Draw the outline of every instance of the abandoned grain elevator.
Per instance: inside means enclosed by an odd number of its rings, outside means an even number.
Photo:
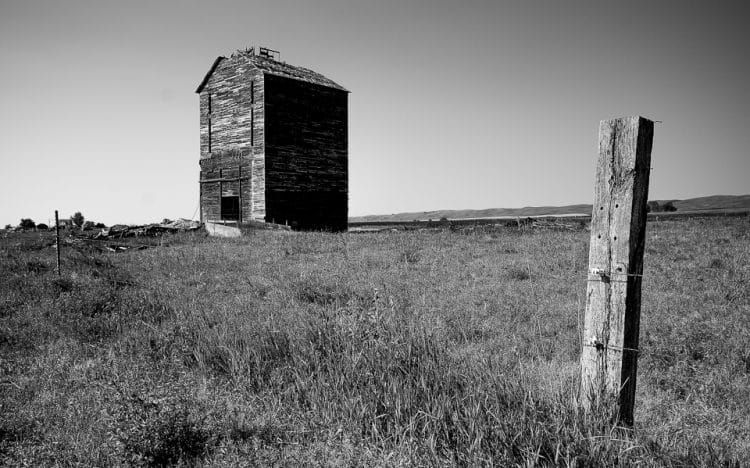
[[[277,50],[250,48],[216,59],[196,91],[199,95],[200,109],[200,221],[239,223],[255,221],[289,224],[293,229],[314,230],[346,230],[348,209],[348,90],[318,73],[280,61]]]

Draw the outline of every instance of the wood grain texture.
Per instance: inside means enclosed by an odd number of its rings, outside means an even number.
[[[653,122],[639,116],[601,121],[599,133],[599,157],[597,166],[595,196],[592,215],[586,309],[581,360],[581,400],[587,407],[599,399],[614,396],[619,398],[620,419],[632,424],[637,364],[640,312],[641,286],[646,219],[646,210],[653,129]]]
[[[347,92],[303,81],[269,75],[265,77],[266,101],[266,193],[268,197],[266,220],[303,229],[346,230],[348,219],[348,173]]]
[[[263,171],[258,171],[253,168],[263,168],[262,157],[259,148],[245,148],[226,151],[216,151],[211,153],[210,157],[200,159],[200,202],[202,221],[217,221],[221,219],[220,214],[221,196],[239,196],[241,200],[240,215],[241,220],[263,220],[265,216],[265,175]]]
[[[203,221],[220,220],[221,197],[238,196],[240,201],[240,220],[286,223],[300,229],[346,230],[347,226],[348,202],[348,91],[331,81],[309,70],[245,54],[240,54],[216,62],[198,89],[200,96],[200,197],[201,217]]]
[[[263,167],[264,147],[263,73],[239,56],[218,61],[200,88],[200,147],[201,151],[200,168],[200,209],[202,221],[217,221],[221,219],[220,209],[222,196],[240,196],[240,220],[263,220],[265,216],[265,173],[253,171],[252,167]],[[220,176],[221,172],[238,172],[241,165],[247,178],[240,183],[238,177]]]

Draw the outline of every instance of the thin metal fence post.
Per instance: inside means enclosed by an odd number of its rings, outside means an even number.
[[[56,241],[57,269],[57,273],[59,277],[61,274],[61,259],[60,246],[59,227],[59,223],[58,210],[55,210],[55,225]]]

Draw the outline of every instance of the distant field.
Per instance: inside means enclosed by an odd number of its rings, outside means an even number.
[[[559,231],[480,226],[470,230],[441,229],[357,234],[334,234],[257,231],[242,239],[223,240],[192,233],[149,240],[149,249],[102,254],[83,244],[64,246],[62,277],[56,276],[50,233],[0,233],[0,466],[104,466],[181,464],[211,466],[750,466],[750,217],[656,220],[647,226],[636,418],[634,430],[614,427],[607,412],[582,415],[574,402],[585,297],[589,232],[584,229]]]
[[[349,223],[378,222],[398,222],[438,220],[445,218],[453,220],[472,218],[506,218],[542,216],[555,216],[576,214],[583,215],[590,215],[592,206],[588,204],[580,204],[576,205],[512,208],[496,208],[477,210],[446,210],[352,217]],[[718,195],[682,200],[656,200],[661,204],[671,201],[679,211],[700,211],[711,210],[715,211],[728,210],[743,210],[750,211],[750,195],[732,196]]]

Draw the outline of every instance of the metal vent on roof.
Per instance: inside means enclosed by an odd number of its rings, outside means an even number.
[[[259,47],[259,51],[258,56],[262,57],[276,61],[280,61],[280,53],[279,51],[263,47]]]

